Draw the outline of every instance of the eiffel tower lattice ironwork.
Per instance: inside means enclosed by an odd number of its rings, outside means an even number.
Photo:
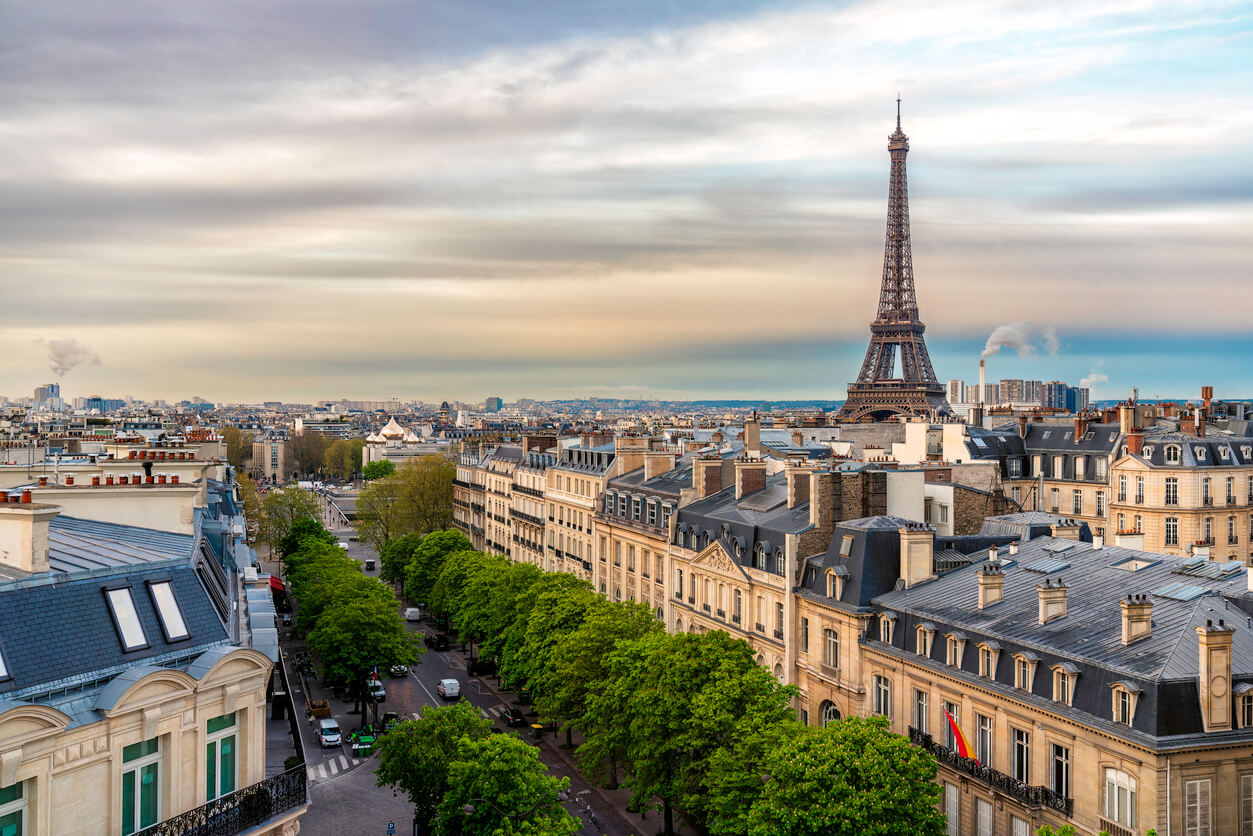
[[[896,130],[889,138],[891,165],[884,263],[880,299],[876,319],[870,324],[871,340],[857,380],[849,385],[847,399],[836,417],[845,420],[883,420],[898,416],[927,417],[952,414],[945,396],[945,386],[937,381],[923,338],[925,327],[918,317],[911,251],[906,164],[908,141],[900,126],[900,101],[898,97]],[[898,353],[900,374],[896,374]]]

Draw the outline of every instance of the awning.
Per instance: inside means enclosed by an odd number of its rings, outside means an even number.
[[[270,586],[273,591],[284,592],[286,591],[283,581],[277,576],[271,574],[270,579]]]

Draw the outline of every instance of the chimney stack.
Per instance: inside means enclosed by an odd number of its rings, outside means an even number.
[[[739,459],[734,463],[735,471],[735,496],[737,500],[748,494],[765,489],[767,465],[763,459]]]
[[[1142,428],[1133,425],[1126,434],[1128,453],[1134,455],[1139,456],[1142,454],[1144,437]]]
[[[1052,536],[1057,538],[1078,541],[1079,539],[1080,526],[1072,519],[1066,519],[1051,525],[1051,532]]]
[[[1018,555],[1019,544],[1017,540],[1013,540],[1009,545],[1009,555],[1014,556]]]
[[[1147,595],[1128,595],[1126,599],[1120,601],[1122,620],[1122,645],[1128,645],[1151,634],[1151,617],[1153,604]]]
[[[926,523],[909,523],[899,529],[900,539],[900,577],[908,588],[934,577],[933,561],[935,529]]]
[[[1210,412],[1213,398],[1213,386],[1206,385],[1201,387],[1201,393],[1203,406],[1207,414]]]
[[[1230,694],[1232,663],[1232,648],[1234,627],[1227,626],[1221,618],[1216,625],[1208,619],[1205,626],[1196,628],[1199,640],[1199,656],[1198,687],[1204,731],[1225,731],[1232,729],[1232,700]]]
[[[1087,431],[1088,421],[1088,416],[1086,411],[1081,411],[1076,414],[1074,428],[1074,441],[1077,443],[1082,440]]]
[[[672,470],[675,464],[675,457],[673,453],[662,451],[651,451],[644,454],[644,479],[648,480]]]
[[[811,470],[807,467],[796,465],[790,465],[786,468],[787,508],[794,508],[798,505],[808,501],[810,496],[810,488]]]
[[[791,438],[793,446],[803,446],[804,441],[804,437],[802,432],[798,430],[792,432]]]
[[[761,458],[761,441],[760,439],[761,427],[755,411],[751,418],[745,421],[743,432],[743,438],[745,453],[746,456],[755,459]]]
[[[1004,571],[999,563],[987,563],[977,571],[978,595],[978,608],[983,609],[999,602],[1003,599],[1004,589]]]
[[[1195,432],[1198,437],[1204,438],[1206,433],[1207,409],[1203,407],[1198,407],[1194,414]]]
[[[1091,548],[1094,550],[1099,550],[1103,548],[1104,542],[1104,538],[1101,534],[1092,535],[1093,537]]]
[[[985,381],[985,358],[981,357],[979,364],[979,387],[975,403],[979,405],[984,405]],[[982,416],[982,410],[980,410],[980,416]]]
[[[1027,416],[1024,414],[1018,416],[1018,432],[1020,437],[1025,438],[1028,424]]]
[[[49,537],[50,521],[62,510],[58,506],[32,503],[27,499],[22,502],[0,504],[0,564],[28,573],[40,573],[49,571]]]
[[[1118,408],[1119,416],[1120,432],[1125,436],[1130,434],[1133,427],[1137,424],[1135,412],[1135,407],[1129,403],[1121,403]]]
[[[1144,550],[1144,537],[1143,532],[1139,531],[1127,530],[1116,532],[1115,545],[1119,547],[1142,551]]]
[[[696,500],[703,499],[721,490],[722,468],[721,456],[713,455],[709,457],[694,459],[693,464],[693,487],[696,493]]]
[[[1042,625],[1066,616],[1067,592],[1067,587],[1059,577],[1055,583],[1046,578],[1043,584],[1037,585],[1038,595],[1038,623]]]

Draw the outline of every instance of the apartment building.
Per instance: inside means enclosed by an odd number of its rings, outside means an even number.
[[[552,452],[532,450],[522,456],[514,471],[514,480],[511,488],[512,506],[508,516],[511,524],[510,539],[510,556],[514,561],[530,563],[546,571],[558,571],[555,559],[546,555],[545,542],[545,533],[547,522],[547,505],[544,494],[547,481],[547,470],[558,460]]]
[[[457,459],[456,474],[453,484],[453,525],[467,536],[476,551],[486,551],[486,523],[487,515],[485,503],[486,482],[485,463],[490,452],[476,446],[464,446]]]
[[[1207,436],[1204,421],[1190,425],[1191,432],[1162,432],[1146,435],[1135,429],[1129,436],[1123,455],[1112,464],[1113,499],[1109,512],[1116,531],[1142,535],[1144,549],[1160,553],[1205,555],[1214,560],[1253,563],[1253,438],[1234,436]]]
[[[545,501],[548,514],[545,545],[554,567],[589,581],[594,581],[595,541],[593,531],[593,518],[608,480],[618,473],[614,467],[618,445],[612,440],[596,444],[592,438],[584,437],[579,444],[562,448],[546,471]],[[619,440],[627,442],[626,446],[638,446],[638,442],[648,443],[646,438]]]

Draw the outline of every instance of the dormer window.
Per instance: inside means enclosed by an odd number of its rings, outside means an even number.
[[[1236,701],[1236,724],[1238,728],[1253,728],[1253,684],[1247,683],[1237,684],[1232,690]]]
[[[1179,464],[1181,460],[1181,448],[1177,445],[1167,445],[1164,449],[1164,459],[1167,464]],[[1151,450],[1151,448],[1146,448],[1146,450]]]
[[[1142,449],[1143,458],[1148,459],[1152,458],[1154,454],[1155,450],[1155,445],[1145,445]]]
[[[172,642],[187,638],[189,634],[177,600],[169,581],[149,583],[149,591],[157,610],[167,642]]]
[[[774,573],[781,576],[785,574],[786,570],[784,553],[781,547],[776,547],[773,552],[775,565]]]
[[[916,654],[923,656],[930,656],[935,629],[933,625],[925,622],[916,628]]]
[[[1053,675],[1053,700],[1069,706],[1073,705],[1074,688],[1078,673],[1078,668],[1070,663],[1062,663],[1052,667]]]
[[[1241,457],[1247,460],[1253,457],[1253,446],[1247,445],[1241,445]]]
[[[1194,455],[1198,461],[1205,461],[1206,457],[1206,448],[1199,446],[1194,446]]]
[[[997,665],[1000,649],[999,644],[989,641],[979,643],[979,675],[986,678],[995,678]]]
[[[952,632],[947,635],[946,640],[946,662],[949,666],[961,668],[966,640],[965,634],[958,632]]]
[[[880,635],[881,640],[887,644],[892,644],[896,619],[892,616],[888,614],[882,614],[879,619]]]
[[[840,567],[828,569],[826,572],[826,591],[827,597],[837,600],[842,598],[847,577],[847,571]]]
[[[1119,681],[1112,684],[1112,715],[1115,722],[1127,725],[1132,725],[1137,702],[1141,689],[1133,683],[1125,681]]]
[[[128,586],[114,589],[106,589],[105,593],[119,638],[125,651],[139,650],[149,646]]]
[[[755,547],[754,552],[753,568],[763,571],[766,571],[766,548],[763,542],[758,542]]]
[[[1230,449],[1224,446],[1219,448],[1219,454],[1220,458],[1224,461],[1228,461],[1230,458]]]
[[[1027,691],[1032,691],[1034,675],[1038,659],[1032,652],[1022,652],[1014,655],[1014,686]]]

